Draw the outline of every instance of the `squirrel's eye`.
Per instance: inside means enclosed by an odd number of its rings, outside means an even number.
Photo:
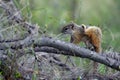
[[[65,28],[66,31],[68,28]]]

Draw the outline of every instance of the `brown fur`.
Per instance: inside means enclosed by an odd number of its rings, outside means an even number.
[[[93,44],[95,48],[95,51],[98,53],[102,52],[101,51],[101,43],[102,33],[100,28],[93,26],[88,27],[90,28],[85,29],[85,33],[91,40],[91,44]]]

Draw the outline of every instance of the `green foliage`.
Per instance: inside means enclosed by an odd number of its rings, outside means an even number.
[[[80,76],[79,78],[78,76],[77,80],[81,80]]]
[[[20,78],[21,76],[20,72],[16,72],[15,74],[15,78]]]
[[[99,68],[99,72],[103,74],[107,73],[106,72],[106,68],[105,70],[106,67],[102,64],[100,64]]]

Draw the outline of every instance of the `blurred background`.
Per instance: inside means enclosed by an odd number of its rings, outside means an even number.
[[[14,3],[15,1],[17,7],[22,11],[22,14],[24,18],[32,23],[38,24],[40,27],[40,29],[45,30],[47,34],[48,34],[51,36],[56,36],[60,34],[60,30],[63,26],[64,25],[69,23],[72,21],[73,21],[78,24],[92,25],[99,26],[102,30],[103,34],[102,45],[103,50],[106,50],[112,47],[113,49],[114,50],[120,52],[120,40],[119,42],[120,36],[120,0],[14,0]]]

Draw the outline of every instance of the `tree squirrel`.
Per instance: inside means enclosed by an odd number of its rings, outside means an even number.
[[[87,48],[98,53],[102,52],[101,51],[101,46],[102,32],[100,28],[95,26],[87,26],[83,24],[82,25],[78,25],[74,23],[71,23],[67,25],[62,28],[62,33],[66,34],[70,34],[71,35],[71,39],[70,42],[76,44],[80,43],[81,41],[84,42]],[[97,68],[98,64],[95,62],[93,63],[94,69],[93,73],[94,72],[97,72]]]
[[[66,34],[70,34],[71,35],[71,39],[70,42],[76,44],[80,43],[81,41],[85,43],[86,47],[91,50],[93,50],[98,53],[102,52],[101,51],[101,43],[102,33],[100,28],[95,26],[87,26],[83,24],[82,25],[78,25],[74,23],[71,23],[67,25],[62,28],[62,33]]]

